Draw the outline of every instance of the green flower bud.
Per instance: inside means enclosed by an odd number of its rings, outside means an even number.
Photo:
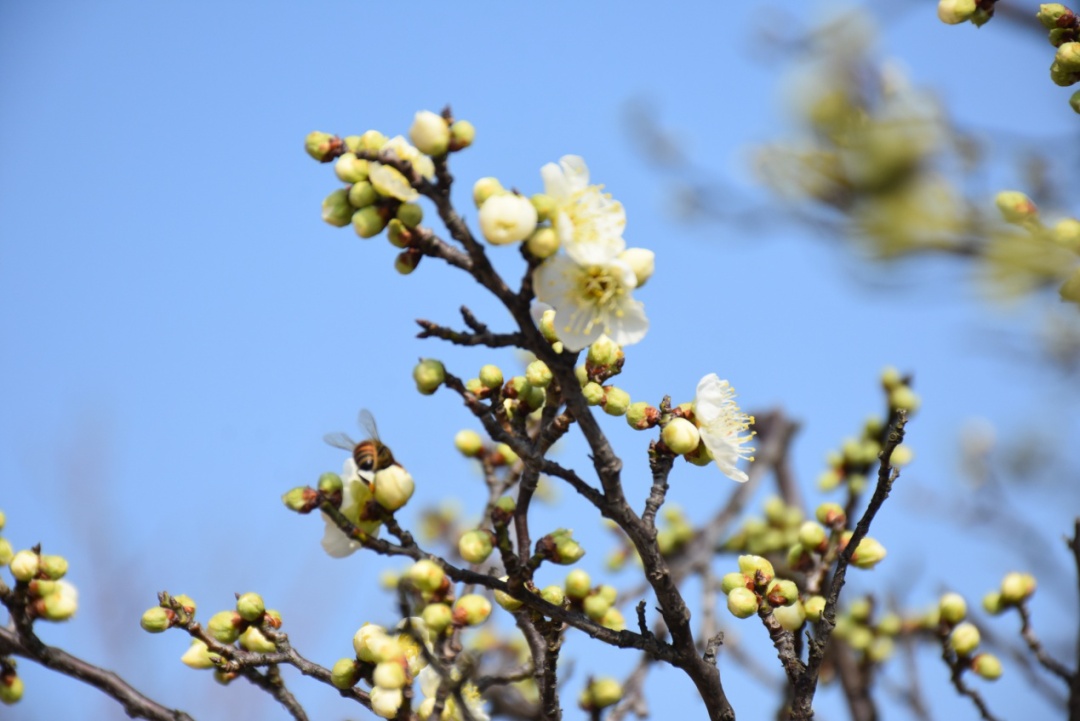
[[[424,395],[431,395],[442,385],[445,380],[445,369],[443,365],[440,361],[433,359],[424,359],[414,368],[413,377],[419,392]]]
[[[5,538],[0,538],[0,567],[8,565],[14,557],[14,551],[10,542]]]
[[[494,452],[491,457],[491,462],[497,466],[508,466],[517,463],[519,459],[518,455],[514,452],[510,446],[504,443],[500,443],[495,446]]]
[[[561,565],[571,565],[579,560],[585,555],[586,551],[568,534],[551,534],[554,541],[554,552],[550,560]]]
[[[7,705],[11,705],[17,703],[23,697],[24,689],[24,684],[21,678],[13,673],[0,676],[0,703]]]
[[[68,569],[68,562],[64,557],[56,555],[41,555],[39,572],[52,580],[58,580],[64,577]]]
[[[350,186],[347,192],[347,199],[350,206],[355,209],[363,209],[372,206],[378,199],[378,195],[371,183],[367,181],[359,181]],[[350,211],[349,220],[351,222],[353,218],[353,214]]]
[[[313,509],[318,502],[317,493],[312,489],[308,487],[295,487],[282,496],[282,500],[289,509],[297,512],[306,513]]]
[[[630,395],[626,392],[619,388],[614,386],[606,386],[604,400],[602,404],[603,410],[610,415],[616,416],[620,416],[625,414],[631,402]]]
[[[972,660],[971,669],[978,675],[984,679],[992,681],[996,680],[1001,677],[1003,671],[1001,661],[995,656],[988,653],[979,653]]]
[[[375,501],[386,510],[393,512],[403,507],[412,496],[415,490],[415,484],[413,478],[405,469],[398,465],[393,465],[375,472],[373,493]]]
[[[851,563],[858,568],[863,569],[870,569],[877,565],[886,555],[886,550],[877,540],[867,536],[862,539],[851,558]]]
[[[906,385],[900,385],[890,392],[889,397],[890,406],[895,409],[907,411],[909,414],[914,414],[918,409],[921,403],[919,396]]]
[[[628,425],[636,430],[645,430],[654,427],[659,423],[659,410],[645,402],[633,402],[627,410],[626,417]]]
[[[857,623],[861,624],[865,624],[869,621],[872,611],[872,604],[868,598],[862,597],[852,601],[848,610],[848,616]]]
[[[977,627],[968,622],[962,622],[955,627],[949,637],[949,646],[956,652],[958,656],[969,656],[979,645],[981,638]]]
[[[820,524],[813,521],[805,521],[800,527],[798,533],[799,544],[808,551],[823,551],[828,537],[826,530]]]
[[[626,628],[624,615],[616,608],[612,606],[599,620],[599,624],[613,631],[622,631]]]
[[[467,458],[475,457],[481,454],[484,448],[482,437],[474,430],[464,429],[455,434],[454,441],[455,448]]]
[[[587,368],[583,365],[575,366],[575,376],[579,383],[579,386],[583,388],[589,381]],[[554,314],[552,311],[552,319],[554,318]]]
[[[820,473],[817,479],[817,485],[820,491],[827,492],[833,490],[839,486],[842,480],[840,472],[835,469],[829,469]]]
[[[539,360],[537,360],[530,363],[526,368],[525,377],[528,383],[537,388],[545,388],[550,384],[553,379],[553,375],[547,364]]]
[[[450,606],[444,603],[433,603],[427,605],[422,612],[421,616],[424,622],[431,631],[436,634],[440,634],[452,624],[452,612]]]
[[[381,233],[386,226],[387,221],[383,215],[377,207],[369,205],[354,212],[351,217],[351,221],[354,229],[358,236],[365,239],[373,237]]]
[[[368,161],[357,157],[355,153],[351,152],[345,152],[336,161],[334,167],[335,174],[343,182],[351,184],[367,180],[368,172]]]
[[[329,162],[340,151],[343,146],[342,141],[336,136],[326,133],[315,131],[308,134],[305,139],[305,150],[312,158],[320,162]]]
[[[491,532],[483,529],[478,529],[464,533],[459,540],[458,547],[461,558],[472,564],[480,564],[487,560],[493,551],[493,538]]]
[[[763,557],[755,555],[742,555],[738,557],[738,564],[740,572],[752,580],[756,585],[765,586],[775,577],[775,572],[771,563]]]
[[[700,443],[694,451],[683,456],[686,461],[697,466],[708,466],[715,460],[705,443]]]
[[[404,574],[421,592],[432,593],[441,589],[446,579],[445,572],[438,564],[428,559],[423,559],[413,564]]]
[[[1036,585],[1034,577],[1028,574],[1012,572],[1005,575],[1002,581],[1001,588],[1001,599],[1005,604],[1014,605],[1027,598],[1034,592]]]
[[[585,597],[582,603],[582,607],[585,614],[591,619],[595,621],[601,620],[612,607],[612,601],[598,593]]]
[[[462,150],[470,146],[474,142],[475,136],[475,128],[471,122],[464,120],[458,120],[450,125],[450,150],[455,151]]]
[[[346,690],[356,685],[360,679],[360,672],[355,658],[342,658],[335,662],[331,670],[331,682],[337,689]]]
[[[582,392],[588,405],[593,406],[598,405],[604,401],[605,397],[604,388],[598,384],[590,381],[582,387]]]
[[[479,374],[479,379],[482,385],[486,388],[492,390],[499,388],[503,385],[504,379],[501,369],[495,365],[489,364],[481,367]]]
[[[767,589],[766,598],[770,605],[774,607],[789,606],[798,601],[799,596],[799,592],[795,583],[789,580],[783,579],[777,579],[768,585]]]
[[[1065,42],[1058,47],[1055,56],[1055,61],[1060,65],[1063,70],[1070,72],[1075,72],[1080,71],[1080,42]]]
[[[432,156],[440,156],[445,154],[449,149],[451,137],[450,127],[445,118],[440,115],[430,111],[421,111],[416,113],[414,120],[408,132],[409,137],[413,145],[422,153]]]
[[[617,590],[615,587],[608,584],[604,584],[598,587],[597,592],[601,597],[607,600],[610,604],[614,604],[617,598]]]
[[[1080,74],[1075,71],[1069,70],[1064,67],[1059,63],[1055,61],[1050,65],[1050,79],[1057,85],[1063,87],[1071,86],[1080,80]]]
[[[353,636],[353,646],[358,660],[370,663],[377,663],[393,656],[393,648],[396,644],[383,627],[366,622]]]
[[[330,494],[341,492],[343,489],[343,482],[341,478],[337,473],[331,472],[326,472],[320,475],[317,483],[318,489],[321,493]]]
[[[977,10],[976,0],[939,0],[937,10],[938,17],[944,23],[952,25],[959,24],[970,20]]]
[[[264,616],[263,622],[265,623],[274,629],[279,629],[282,624],[282,618],[280,612],[274,609],[267,609]]]
[[[589,595],[591,588],[591,579],[588,573],[580,569],[576,569],[569,572],[565,579],[564,585],[566,596],[576,601],[580,601]]]
[[[758,607],[758,599],[754,591],[744,588],[734,588],[727,596],[727,606],[730,612],[738,618],[747,618],[757,613]]]
[[[803,604],[808,619],[814,622],[820,621],[823,612],[826,604],[826,600],[823,596],[817,595],[812,595]]]
[[[550,585],[541,590],[540,596],[549,603],[556,606],[562,606],[565,600],[565,594],[562,587],[558,585]]]
[[[506,610],[512,612],[517,610],[524,604],[507,593],[499,590],[494,590],[494,597],[497,603]],[[508,581],[508,576],[504,576],[499,580]]]
[[[1075,252],[1080,252],[1080,220],[1073,218],[1064,218],[1056,223],[1051,229],[1050,234],[1051,239],[1056,243],[1066,248]]]
[[[389,140],[385,135],[375,130],[367,130],[359,137],[357,149],[373,152],[378,152],[386,145]]]
[[[383,718],[392,719],[396,717],[404,699],[403,693],[401,689],[389,689],[379,686],[375,686],[371,691],[369,697],[371,704],[371,710],[377,715]]]
[[[473,188],[473,198],[475,206],[478,208],[482,206],[486,200],[495,195],[507,192],[495,177],[485,177],[476,181]]]
[[[1039,10],[1036,16],[1045,29],[1049,30],[1066,25],[1071,24],[1072,11],[1064,5],[1056,3],[1041,4]]]
[[[681,455],[693,452],[697,447],[700,441],[700,435],[696,425],[684,418],[673,418],[663,429],[661,433],[661,439],[674,454]]]
[[[215,661],[220,659],[220,655],[211,653],[205,643],[198,639],[193,639],[189,647],[181,657],[180,661],[192,669],[199,670],[211,669],[216,667]]]
[[[1006,222],[1017,224],[1022,224],[1037,219],[1038,211],[1036,206],[1024,193],[1017,191],[1003,191],[998,193],[995,199],[996,204]]]
[[[387,689],[402,689],[407,681],[406,670],[398,660],[384,661],[376,665],[373,674],[373,681],[376,686]]]
[[[872,644],[874,638],[872,632],[865,626],[856,625],[851,627],[847,635],[846,639],[848,643],[853,649],[866,652]]]
[[[457,600],[453,606],[452,612],[454,623],[458,625],[475,626],[482,624],[490,615],[492,608],[487,598],[478,594],[466,594]]]
[[[594,711],[609,707],[619,702],[623,695],[623,690],[621,685],[617,680],[607,677],[593,679],[582,692],[579,698],[579,704],[585,711]]]
[[[892,366],[887,366],[882,370],[880,379],[883,387],[887,390],[890,391],[900,385],[904,381],[898,369]]]
[[[884,615],[878,623],[876,627],[879,634],[890,636],[894,636],[900,633],[902,629],[902,621],[899,615],[890,612]]]
[[[66,621],[77,611],[77,593],[75,587],[64,581],[58,581],[58,590],[42,597],[40,606],[42,618],[49,621]]]
[[[322,203],[322,219],[329,224],[338,227],[343,227],[351,221],[355,209],[349,202],[348,191],[344,189],[338,189],[326,196]]]
[[[615,368],[624,357],[624,353],[621,347],[617,344],[605,334],[601,336],[589,346],[587,357],[587,363],[604,368]]]
[[[999,615],[1005,608],[1001,593],[995,591],[986,593],[982,600],[982,605],[985,611],[992,615]]]
[[[819,522],[827,527],[842,527],[846,522],[846,517],[843,508],[840,504],[831,502],[820,504],[816,510],[816,517]]]
[[[224,644],[232,644],[239,638],[239,625],[243,622],[238,614],[233,611],[223,611],[215,614],[211,617],[207,624],[207,629],[210,635],[216,640]]]
[[[540,222],[551,220],[557,208],[557,204],[555,200],[552,196],[542,193],[538,193],[531,196],[530,200],[537,212],[538,218]]]
[[[395,217],[402,222],[409,230],[415,229],[419,226],[423,219],[423,210],[421,206],[415,203],[405,202],[399,206]]]
[[[554,255],[558,250],[560,246],[560,241],[558,235],[554,229],[550,227],[539,227],[526,239],[525,246],[529,253],[536,258],[541,259],[545,259]]]
[[[804,606],[797,601],[790,605],[774,607],[773,614],[777,621],[784,629],[794,632],[801,628],[807,618]]]
[[[40,558],[38,554],[30,550],[21,550],[14,555],[10,562],[10,570],[12,574],[17,581],[25,582],[29,581],[39,574],[40,566]]]
[[[146,610],[140,620],[140,626],[146,631],[150,633],[161,633],[169,628],[174,617],[173,611],[157,606]]]
[[[254,626],[250,626],[242,632],[239,638],[240,646],[246,650],[257,653],[270,653],[276,651],[276,645],[263,634],[260,629]]]
[[[249,622],[260,622],[265,612],[265,606],[262,598],[258,593],[249,592],[241,595],[237,600],[236,608],[237,612],[242,619]]]
[[[939,602],[939,611],[941,620],[951,625],[955,625],[966,618],[967,612],[966,600],[960,594],[951,592],[942,595]]]
[[[721,580],[721,588],[724,594],[728,594],[732,590],[736,588],[746,588],[753,582],[747,576],[740,572],[732,572],[724,575]]]
[[[1,509],[0,511],[0,531],[1,529],[2,531],[6,524],[6,515]]]
[[[652,275],[655,269],[655,252],[642,248],[628,248],[619,255],[618,258],[629,265],[635,276],[637,283],[637,287],[643,286]]]
[[[399,218],[392,218],[387,225],[387,237],[390,243],[395,247],[404,249],[410,247],[413,240],[413,234]]]
[[[1070,107],[1077,113],[1080,114],[1080,91],[1077,91],[1070,96],[1069,103]]]
[[[226,672],[220,669],[215,669],[213,672],[213,677],[216,682],[223,686],[227,686],[238,676],[238,672]]]

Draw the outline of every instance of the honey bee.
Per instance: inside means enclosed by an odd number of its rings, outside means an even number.
[[[394,465],[398,465],[389,447],[380,441],[376,421],[369,411],[364,409],[359,412],[358,421],[367,434],[367,439],[357,442],[344,433],[334,433],[324,436],[325,442],[332,446],[350,451],[357,467],[359,476],[369,484],[373,482],[376,472]]]

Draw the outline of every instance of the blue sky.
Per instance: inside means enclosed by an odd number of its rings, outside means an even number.
[[[176,663],[186,644],[178,633],[153,638],[137,630],[137,617],[161,589],[191,594],[207,612],[227,607],[234,591],[258,590],[283,613],[297,647],[326,666],[349,652],[351,635],[363,620],[390,621],[390,603],[374,585],[377,570],[399,565],[363,555],[336,562],[319,549],[321,522],[285,513],[279,494],[340,465],[343,455],[320,440],[330,430],[356,434],[355,413],[366,406],[420,488],[409,510],[450,497],[471,509],[483,491],[472,468],[455,456],[450,438],[471,419],[449,392],[419,398],[409,375],[417,356],[437,356],[466,378],[488,361],[514,367],[514,356],[451,349],[414,338],[416,317],[454,324],[463,302],[497,330],[510,320],[463,277],[429,260],[409,278],[393,272],[394,248],[321,223],[318,206],[337,181],[301,151],[308,131],[405,133],[415,111],[446,105],[478,127],[477,144],[452,159],[460,205],[471,222],[470,187],[476,178],[492,174],[528,193],[540,191],[539,167],[568,153],[584,155],[594,176],[628,209],[627,241],[657,252],[657,274],[640,293],[653,323],[646,341],[630,350],[621,384],[635,398],[689,400],[698,378],[712,371],[731,380],[747,408],[781,406],[805,425],[795,449],[795,468],[809,485],[830,449],[881,405],[875,380],[886,363],[913,372],[925,406],[909,430],[918,457],[875,530],[894,562],[857,582],[901,589],[922,604],[948,586],[977,598],[1020,562],[1010,543],[956,532],[940,514],[911,515],[940,498],[962,495],[955,468],[955,433],[965,418],[985,416],[1010,438],[1039,423],[1075,429],[1074,390],[1042,366],[1017,364],[980,339],[987,330],[1030,331],[1031,309],[987,310],[961,267],[946,263],[900,265],[887,272],[901,290],[880,294],[863,281],[883,274],[800,232],[679,224],[669,211],[668,178],[645,163],[621,122],[626,101],[646,97],[700,165],[761,201],[747,164],[748,146],[786,134],[782,42],[766,42],[761,31],[779,12],[764,5],[597,3],[479,6],[367,4],[116,4],[6,4],[0,11],[0,318],[0,505],[9,517],[5,533],[19,549],[37,542],[68,557],[83,600],[76,622],[42,631],[47,640],[121,672],[160,699],[206,718],[285,717],[249,687],[224,688]],[[985,132],[1064,134],[1071,126],[1063,92],[1044,81],[1049,48],[1004,26],[944,28],[927,9],[898,5],[882,41],[917,81],[937,88],[956,120]],[[120,707],[81,686],[23,664],[27,699],[4,717],[28,719],[76,715],[123,719]],[[672,498],[701,519],[731,488],[716,472],[679,465]],[[565,504],[541,512],[537,522],[573,526],[587,541],[586,569],[598,572],[609,541],[583,506],[564,492]],[[1014,495],[1015,508],[1055,540],[1077,506],[1036,489]],[[646,438],[604,419],[627,462],[629,489],[644,493]],[[654,707],[700,713],[678,673],[653,678]],[[321,687],[293,684],[317,717],[362,715]],[[944,671],[927,658],[923,676],[943,715],[975,716],[945,691]],[[986,693],[1005,716],[1031,701],[1015,674]],[[569,648],[603,660],[605,670],[629,669],[635,659],[575,640]],[[1069,625],[1065,604],[1040,597],[1037,623]],[[735,706],[753,718],[753,685],[731,681]],[[771,660],[762,630],[745,623],[732,630]],[[793,30],[809,28],[821,11],[783,9]],[[517,253],[495,251],[499,267],[517,278]],[[583,662],[567,690],[568,703],[588,670]],[[584,451],[569,443],[565,459],[578,463]]]

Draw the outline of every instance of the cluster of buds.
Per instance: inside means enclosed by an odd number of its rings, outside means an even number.
[[[924,625],[937,620],[937,632],[950,656],[948,662],[961,671],[972,670],[979,676],[987,680],[997,680],[1002,674],[1002,665],[997,657],[989,653],[976,653],[981,640],[981,635],[977,626],[967,620],[967,603],[959,593],[949,592],[942,595],[936,609],[924,618]]]
[[[798,543],[801,537],[800,530],[804,517],[802,509],[793,505],[789,506],[779,496],[772,496],[765,501],[763,508],[763,517],[751,516],[745,519],[735,534],[725,542],[725,549],[757,555],[764,555],[783,552]]]
[[[644,430],[657,426],[660,420],[660,412],[646,402],[632,402],[629,393],[615,385],[605,384],[609,379],[621,373],[625,360],[623,348],[604,334],[588,346],[585,363],[574,370],[587,404],[594,406],[599,406],[608,414],[614,416],[624,416],[631,427],[637,430]]]
[[[765,557],[753,555],[743,555],[738,558],[739,571],[725,574],[721,580],[721,588],[727,597],[727,605],[730,612],[738,618],[747,618],[762,610],[766,611],[791,606],[799,601],[799,589],[793,581],[776,578],[773,565]]]
[[[331,681],[335,687],[343,690],[351,688],[363,680],[370,686],[369,695],[373,712],[384,718],[395,718],[405,699],[404,689],[411,686],[414,680],[427,663],[421,644],[431,645],[431,632],[422,619],[413,617],[405,620],[393,632],[379,625],[366,623],[353,635],[354,656],[340,659],[331,668]]]
[[[1025,231],[1020,237],[1005,235],[997,237],[988,257],[996,276],[1033,287],[1040,285],[1060,283],[1059,292],[1063,300],[1080,304],[1080,268],[1076,268],[1076,255],[1080,253],[1080,220],[1072,217],[1062,218],[1051,225],[1042,223],[1037,206],[1028,196],[1019,191],[1000,191],[994,199],[1003,219]],[[1080,49],[1080,41],[1071,44]]]
[[[993,15],[994,9],[994,0],[939,0],[937,10],[938,17],[943,22],[950,25],[955,25],[970,22],[979,27],[988,22]]]
[[[983,598],[982,603],[985,610],[990,614],[997,615],[1008,609],[1017,607],[1024,603],[1035,592],[1037,584],[1034,576],[1028,573],[1010,572],[1004,576],[999,589],[988,593]]]
[[[834,633],[835,637],[842,640],[850,647],[861,654],[867,663],[882,664],[891,657],[895,649],[895,637],[905,628],[902,619],[895,613],[875,614],[875,605],[871,597],[862,597],[853,601],[837,617]],[[824,598],[820,603],[824,607]]]
[[[616,606],[617,590],[612,586],[606,584],[594,587],[588,573],[580,569],[574,569],[567,574],[562,585],[554,584],[540,589],[531,583],[525,583],[526,590],[539,596],[551,604],[584,613],[590,619],[611,630],[620,631],[625,629],[625,619]],[[523,606],[523,602],[503,591],[495,591],[495,601],[507,611],[513,612],[518,610]]]
[[[0,538],[0,560],[4,560],[17,584],[16,588],[24,588],[26,593],[26,613],[32,619],[40,619],[48,621],[65,621],[72,617],[78,608],[78,594],[76,588],[64,578],[68,569],[68,562],[63,556],[42,554],[39,547],[11,553],[11,547],[4,538]],[[3,526],[3,516],[0,512],[0,530]]]
[[[794,570],[807,571],[824,563],[830,563],[848,547],[854,531],[846,530],[847,518],[842,506],[835,503],[822,503],[815,511],[816,520],[808,520],[800,524],[796,535],[798,540],[787,550],[787,564]],[[880,542],[869,536],[864,536],[852,553],[850,561],[852,566],[866,570],[874,567],[885,558],[887,551]],[[830,540],[836,533],[837,542],[833,545]]]
[[[342,138],[322,132],[312,132],[305,138],[305,150],[316,160],[323,163],[334,162],[335,175],[347,186],[331,192],[322,202],[322,217],[327,223],[336,227],[351,225],[361,238],[371,238],[386,230],[391,244],[402,250],[395,262],[396,269],[403,274],[411,273],[418,266],[422,253],[418,245],[423,214],[421,207],[414,202],[419,197],[418,186],[435,178],[435,160],[472,144],[476,131],[468,121],[453,121],[448,108],[440,115],[425,110],[417,113],[409,132],[410,143],[402,136],[390,138],[375,130]],[[398,168],[407,166],[413,177],[409,177]]]
[[[1070,8],[1058,3],[1041,4],[1036,16],[1048,33],[1048,41],[1056,50],[1050,69],[1051,81],[1060,86],[1067,87],[1080,83],[1080,20]],[[1069,103],[1075,112],[1080,113],[1080,91],[1072,93]]]
[[[463,429],[454,436],[454,446],[465,458],[473,458],[493,468],[512,466],[520,459],[510,446],[504,443],[490,444],[486,443],[479,433],[470,429]]]
[[[534,552],[537,559],[551,562],[560,565],[573,565],[585,555],[585,550],[573,537],[573,532],[569,529],[561,528],[542,537],[536,542]]]

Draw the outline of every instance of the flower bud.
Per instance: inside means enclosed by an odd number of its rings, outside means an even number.
[[[0,567],[8,565],[14,557],[14,552],[10,542],[5,538],[0,538]]]
[[[318,503],[317,493],[312,489],[308,487],[295,487],[282,496],[282,500],[289,509],[297,512],[306,513],[313,509]]]
[[[560,241],[557,233],[552,227],[540,227],[535,230],[526,240],[525,246],[529,253],[536,258],[541,259],[547,259],[556,253],[560,246]]]
[[[820,620],[826,604],[826,599],[822,596],[818,595],[814,595],[805,601],[803,605],[809,620],[816,622]]]
[[[740,572],[752,580],[757,585],[766,586],[775,576],[775,572],[771,563],[763,557],[755,555],[742,555],[738,557],[738,564]]]
[[[1051,239],[1056,243],[1066,248],[1075,252],[1080,252],[1080,220],[1073,218],[1064,218],[1056,223],[1051,229],[1050,234]]]
[[[344,189],[338,189],[326,196],[322,203],[322,219],[329,224],[338,227],[343,227],[351,221],[355,209],[349,202],[348,191]]]
[[[902,629],[902,619],[895,613],[890,612],[885,614],[877,623],[876,629],[879,634],[890,636],[898,635]]]
[[[413,377],[419,392],[424,395],[432,395],[445,380],[445,369],[443,365],[440,361],[432,359],[425,359],[415,366],[413,373]]]
[[[415,203],[405,202],[400,205],[396,213],[396,219],[400,220],[408,229],[412,230],[417,228],[423,220],[423,210],[421,206]]]
[[[962,622],[955,627],[949,637],[949,646],[956,652],[958,656],[969,656],[978,646],[981,639],[978,628],[969,622]]]
[[[366,622],[353,636],[353,645],[356,656],[361,662],[376,663],[382,660],[387,646],[392,640],[383,627]]]
[[[1056,3],[1040,4],[1039,10],[1036,16],[1045,29],[1050,30],[1070,24],[1072,20],[1069,16],[1073,15],[1072,11],[1064,5]]]
[[[504,443],[500,443],[495,446],[494,452],[491,457],[491,462],[497,466],[507,466],[515,464],[519,459],[518,455],[514,452],[510,446]]]
[[[1055,59],[1062,69],[1068,72],[1075,72],[1080,71],[1080,42],[1065,42],[1057,48]]]
[[[492,608],[487,598],[478,594],[465,594],[454,603],[452,611],[454,622],[459,625],[476,626],[482,624],[490,615]]]
[[[68,562],[64,557],[56,555],[41,555],[39,572],[52,580],[58,580],[64,577],[68,569]]]
[[[755,614],[758,609],[758,598],[754,592],[746,588],[734,588],[727,596],[727,605],[730,612],[738,618],[746,618]]]
[[[525,373],[525,378],[530,385],[537,388],[545,388],[550,384],[553,379],[553,375],[547,364],[540,360],[537,360],[530,363],[527,367]]]
[[[807,616],[804,608],[802,604],[797,601],[787,606],[775,606],[773,610],[773,615],[781,626],[785,629],[793,632],[798,630],[805,623]]]
[[[480,208],[478,220],[481,230],[488,242],[494,245],[506,245],[524,240],[534,232],[537,222],[536,210],[528,199],[513,193],[505,193],[489,197]]]
[[[741,572],[732,572],[724,575],[721,580],[721,588],[723,593],[727,594],[732,590],[736,588],[746,588],[754,582]]]
[[[615,587],[608,584],[604,584],[598,587],[597,592],[601,597],[607,600],[610,604],[614,604],[617,598],[617,590]]]
[[[918,409],[921,403],[919,396],[907,385],[901,385],[890,391],[889,398],[890,407],[895,409],[907,411],[909,415],[914,414]],[[874,459],[861,459],[871,461]]]
[[[612,607],[599,619],[599,623],[606,628],[613,631],[622,631],[626,629],[625,619],[622,613],[616,607]]]
[[[140,624],[143,629],[150,633],[159,633],[168,629],[171,625],[174,615],[170,610],[157,606],[146,610],[140,620]]]
[[[603,402],[605,398],[604,388],[595,382],[590,381],[582,387],[582,392],[588,405],[595,406]]]
[[[846,516],[842,506],[837,503],[830,502],[819,505],[816,511],[816,517],[819,522],[827,527],[843,527],[846,522]]]
[[[851,563],[858,568],[863,569],[870,569],[877,565],[886,555],[886,550],[877,540],[867,536],[862,539],[852,555],[851,559]]]
[[[604,388],[605,392],[604,399],[602,405],[604,411],[610,415],[615,416],[620,416],[625,414],[631,402],[630,396],[626,391],[614,386],[608,386]]]
[[[504,609],[511,612],[518,610],[524,603],[514,598],[507,593],[499,590],[495,590],[494,595],[496,602]],[[504,581],[504,582],[508,580],[508,576],[503,576],[500,580]]]
[[[1014,605],[1027,598],[1034,592],[1036,586],[1034,577],[1029,574],[1025,574],[1016,572],[1012,572],[1005,575],[1001,584],[1001,599],[1005,604]]]
[[[1006,222],[1017,224],[1023,224],[1037,218],[1038,211],[1036,206],[1024,193],[1017,191],[1003,191],[998,193],[995,199],[996,204]]]
[[[971,667],[974,672],[984,679],[992,681],[998,679],[1002,674],[1002,665],[999,659],[994,655],[987,653],[979,653],[972,660]]]
[[[354,229],[358,236],[365,239],[373,237],[381,233],[386,226],[386,219],[377,207],[370,205],[354,212],[351,217],[351,221]]]
[[[1078,91],[1073,93],[1070,97],[1069,102],[1070,107],[1074,110],[1075,113],[1080,114],[1080,91]]]
[[[351,184],[358,183],[366,180],[368,175],[368,160],[358,158],[354,152],[345,152],[335,162],[334,169],[336,176],[343,182]]]
[[[799,544],[808,551],[820,551],[827,540],[827,532],[821,525],[813,521],[805,521],[800,527],[798,533]]]
[[[607,677],[591,679],[587,687],[583,690],[579,698],[580,707],[587,711],[596,711],[614,705],[622,699],[623,691],[621,684],[615,679]]]
[[[495,195],[507,192],[495,177],[485,177],[476,181],[473,188],[473,197],[474,203],[478,209],[483,205],[486,200]]]
[[[565,600],[565,594],[562,587],[558,585],[550,585],[541,590],[540,595],[544,600],[553,605],[561,607]]]
[[[386,145],[389,139],[383,134],[376,130],[367,130],[357,139],[357,149],[373,152],[378,152]]]
[[[432,593],[441,589],[446,579],[445,572],[438,564],[428,559],[423,559],[413,564],[404,574],[421,592]]]
[[[585,598],[589,593],[591,589],[591,579],[588,573],[580,569],[576,569],[569,572],[565,579],[564,586],[566,595],[573,600],[579,601]]]
[[[277,650],[274,642],[269,639],[256,626],[250,626],[240,634],[239,640],[240,646],[246,650],[257,653],[270,653]]]
[[[393,465],[379,470],[375,473],[373,494],[376,502],[385,509],[392,512],[402,508],[408,501],[414,493],[415,485],[413,478],[405,469],[398,465]]]
[[[223,611],[215,614],[210,618],[207,624],[207,629],[210,635],[216,640],[224,644],[232,644],[239,638],[239,626],[243,620],[233,611]]]
[[[618,258],[629,265],[635,276],[637,283],[637,287],[642,287],[652,275],[655,268],[655,252],[642,248],[628,248],[619,255]]]
[[[65,581],[57,581],[55,590],[42,597],[38,606],[43,619],[50,621],[65,621],[72,617],[77,610],[78,604],[78,596],[76,588],[71,584]]]
[[[457,151],[467,148],[475,141],[475,129],[472,123],[466,120],[458,120],[450,125],[450,150]]]
[[[977,9],[976,0],[939,0],[937,9],[937,13],[940,20],[946,24],[955,25],[968,21],[975,13]]]
[[[615,368],[624,357],[624,353],[621,347],[605,334],[602,334],[599,338],[590,345],[587,355],[587,360],[590,365],[606,368]]]
[[[795,583],[789,580],[783,579],[777,579],[768,585],[766,599],[772,607],[789,606],[797,601],[799,596],[799,592]]]
[[[598,621],[604,617],[613,604],[613,602],[601,594],[598,593],[585,597],[582,603],[582,608],[585,614],[591,619]]]
[[[941,620],[951,625],[954,625],[964,620],[967,614],[967,608],[965,599],[960,594],[951,592],[943,594],[939,602],[939,611]]]
[[[410,140],[415,147],[421,152],[431,156],[442,156],[448,151],[451,137],[450,128],[445,118],[431,111],[420,111],[415,114],[414,120],[408,132]]]
[[[198,639],[193,639],[189,647],[181,657],[180,661],[190,668],[197,670],[214,669],[216,665],[215,661],[221,657],[217,654],[211,653],[205,643]]]
[[[480,564],[487,560],[493,550],[493,540],[491,532],[483,529],[478,529],[464,533],[459,540],[458,546],[459,552],[463,559],[472,564]]]
[[[553,551],[549,556],[550,560],[561,565],[570,565],[581,559],[585,555],[586,551],[573,538],[570,531],[561,532],[557,531],[549,536],[554,545]]]
[[[408,275],[415,271],[424,255],[414,248],[410,248],[395,257],[394,268],[400,275]]]
[[[395,659],[391,661],[384,661],[376,665],[373,674],[373,681],[376,686],[388,689],[401,689],[405,684],[407,680],[405,669],[401,663]]]
[[[305,139],[305,150],[312,158],[320,162],[329,162],[343,146],[341,139],[333,135],[326,133],[315,131],[308,134]]]
[[[700,441],[700,435],[696,426],[684,418],[674,418],[662,429],[661,438],[672,452],[678,455],[694,452]]]
[[[986,593],[982,600],[982,605],[985,611],[992,615],[998,615],[1004,610],[1005,606],[1001,593],[995,591]]]
[[[27,582],[39,574],[40,566],[40,556],[36,553],[30,550],[21,550],[14,555],[10,562],[10,571],[17,581]]]
[[[372,206],[378,199],[378,195],[370,182],[366,181],[361,181],[351,185],[347,191],[347,198],[349,206],[353,209],[363,209]],[[353,213],[350,212],[349,220],[353,220]],[[324,206],[324,221],[326,218],[325,204]]]
[[[342,658],[335,662],[331,670],[331,682],[337,689],[346,690],[356,685],[360,679],[360,672],[357,666],[356,659],[352,658]]]
[[[236,610],[240,617],[246,621],[251,622],[260,622],[265,612],[265,606],[262,597],[256,593],[249,592],[241,595],[237,600]]]
[[[392,719],[396,717],[404,699],[401,688],[391,689],[375,686],[370,692],[369,697],[371,704],[371,710],[377,715],[383,718]]]
[[[1055,60],[1050,67],[1050,77],[1052,82],[1061,87],[1067,87],[1072,85],[1080,80],[1080,73],[1066,69],[1059,63]],[[1052,34],[1057,31],[1051,31]]]
[[[499,366],[488,364],[481,367],[479,374],[479,378],[482,384],[485,388],[493,390],[502,386],[504,381],[503,374]]]

